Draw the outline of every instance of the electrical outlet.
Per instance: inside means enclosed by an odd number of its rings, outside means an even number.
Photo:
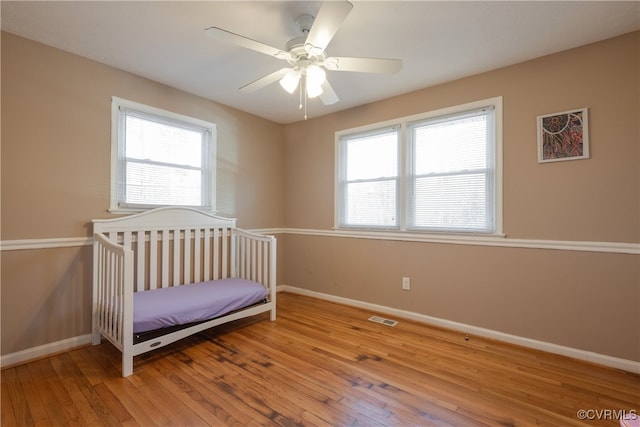
[[[402,289],[405,290],[409,290],[411,289],[410,282],[410,278],[408,277],[403,277],[402,280]]]

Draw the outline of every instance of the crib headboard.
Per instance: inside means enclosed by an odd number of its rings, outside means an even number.
[[[219,217],[193,208],[183,207],[162,207],[144,212],[118,218],[93,220],[94,238],[107,240],[122,246],[133,252],[134,278],[134,292],[231,277],[236,277],[237,268],[234,232],[236,225],[236,219]]]
[[[126,230],[131,231],[135,231],[145,229],[170,229],[176,225],[196,227],[199,226],[219,226],[232,228],[236,228],[236,219],[217,216],[194,208],[184,207],[161,207],[134,214],[111,219],[93,219],[94,233],[104,233],[114,231],[122,232]]]

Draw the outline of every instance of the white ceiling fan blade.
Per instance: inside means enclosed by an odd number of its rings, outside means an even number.
[[[310,54],[316,56],[321,54],[335,35],[338,29],[351,10],[353,5],[347,1],[333,1],[329,0],[322,3],[320,8],[307,37],[305,44],[305,50]]]
[[[401,59],[375,58],[334,57],[330,57],[325,60],[322,65],[328,70],[335,71],[341,71],[364,72],[369,73],[390,74],[395,73],[401,70],[403,65]]]
[[[206,34],[211,37],[220,41],[227,42],[243,47],[281,59],[289,59],[291,55],[287,52],[282,50],[243,36],[231,32],[217,27],[210,27],[205,30]]]
[[[249,93],[256,91],[265,87],[281,79],[288,70],[291,70],[288,68],[283,68],[260,78],[240,88],[240,92]]]
[[[323,91],[321,95],[319,96],[321,101],[324,105],[330,105],[334,104],[340,100],[332,87],[326,79],[321,86]]]

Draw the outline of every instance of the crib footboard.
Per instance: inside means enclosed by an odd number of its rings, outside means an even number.
[[[231,273],[232,277],[236,277],[254,281],[260,283],[265,287],[269,301],[272,306],[270,313],[271,320],[274,321],[276,317],[276,257],[277,249],[275,236],[263,235],[253,233],[239,229],[232,229],[232,245],[231,250],[234,255],[234,260]]]
[[[93,290],[92,341],[94,345],[99,344],[102,336],[108,340],[123,353],[123,370],[132,371],[132,358],[131,354],[133,342],[133,250],[110,241],[103,233],[96,233],[94,237],[93,258]]]

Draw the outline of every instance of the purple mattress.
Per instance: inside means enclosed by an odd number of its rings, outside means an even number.
[[[134,293],[133,333],[143,332],[215,318],[236,310],[258,303],[266,298],[266,291],[263,286],[255,282],[243,279],[231,278]]]

